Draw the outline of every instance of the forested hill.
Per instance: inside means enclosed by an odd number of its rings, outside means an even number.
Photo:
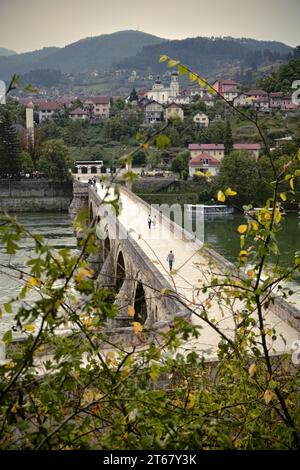
[[[23,74],[32,70],[43,69],[54,69],[59,70],[64,73],[77,73],[89,71],[110,69],[116,63],[127,57],[135,55],[139,51],[145,46],[159,43],[161,44],[166,40],[152,35],[137,31],[123,31],[80,40],[63,48],[47,48],[40,50],[9,57],[0,57],[0,76],[6,79],[10,77],[13,73]]]
[[[217,76],[219,72],[234,67],[241,69],[245,69],[249,68],[253,70],[263,65],[272,64],[287,60],[288,55],[293,53],[293,48],[279,42],[271,41],[260,41],[244,38],[240,39],[228,38],[212,38],[198,37],[181,40],[171,40],[162,44],[158,44],[145,47],[133,57],[126,59],[119,63],[120,67],[131,69],[144,70],[151,68],[153,72],[157,72],[165,70],[165,64],[159,64],[158,59],[160,55],[165,54],[182,61],[197,70],[207,75]]]
[[[16,52],[15,51],[0,47],[0,56],[10,56],[16,54]]]

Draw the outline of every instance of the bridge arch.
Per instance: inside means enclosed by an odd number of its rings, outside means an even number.
[[[116,274],[115,279],[116,289],[117,293],[121,288],[124,282],[126,274],[125,262],[124,257],[122,251],[119,251],[118,256],[117,254],[116,269]]]
[[[144,324],[147,318],[147,306],[144,287],[141,281],[137,281],[135,290],[134,303],[134,307],[135,311],[134,320],[142,324]]]

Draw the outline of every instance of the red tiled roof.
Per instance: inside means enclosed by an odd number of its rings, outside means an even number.
[[[188,148],[190,149],[188,150],[224,150],[224,145],[222,144],[189,144]]]
[[[165,107],[168,108],[177,108],[181,109],[183,108],[179,105],[173,102],[169,104]]]
[[[254,89],[252,90],[248,90],[250,91],[246,92],[246,95],[250,96],[255,95],[253,96],[260,95],[267,95],[267,92],[263,90],[259,89]]]
[[[235,88],[229,88],[231,89],[227,89],[227,90],[223,92],[226,93],[233,93],[231,92],[237,93],[237,89]]]
[[[250,144],[244,143],[246,144],[234,144],[233,146],[234,150],[261,150],[261,145],[259,144]]]
[[[223,85],[237,85],[237,82],[233,81],[235,80],[228,79],[226,80],[217,80],[213,83],[217,83],[218,82]]]
[[[92,101],[96,106],[97,104],[108,105],[110,102],[110,98],[106,96],[91,96],[93,97],[89,97],[86,101]]]
[[[64,108],[64,105],[61,103],[54,101],[49,102],[43,101],[45,102],[40,102],[38,105],[40,111],[47,111],[45,110],[52,111],[56,111],[60,110]]]
[[[190,160],[189,164],[191,165],[189,166],[194,166],[203,165],[203,159],[208,160],[208,165],[211,166],[218,166],[220,165],[220,161],[213,157],[207,152],[203,152],[198,155]]]
[[[271,92],[269,96],[273,98],[277,97],[279,98],[283,96],[285,94],[282,92]]]

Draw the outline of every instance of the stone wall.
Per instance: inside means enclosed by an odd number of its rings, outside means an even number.
[[[71,181],[65,182],[38,179],[36,180],[0,180],[0,212],[12,212],[67,211],[71,202],[73,190]]]

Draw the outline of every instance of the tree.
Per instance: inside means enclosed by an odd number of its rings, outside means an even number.
[[[138,95],[134,87],[130,94],[129,98],[129,102],[137,102],[138,100]]]
[[[20,153],[21,162],[22,166],[22,171],[25,173],[32,173],[35,169],[30,153],[24,150]]]
[[[68,149],[64,144],[62,140],[56,140],[48,140],[43,146],[42,152],[38,164],[38,170],[43,173],[48,177],[52,179],[64,180],[68,179],[69,175],[69,169],[71,168],[71,164]]]
[[[229,120],[227,120],[224,134],[224,139],[225,155],[229,155],[232,150],[233,150],[233,141],[231,125]]]
[[[20,149],[16,129],[13,125],[9,114],[2,106],[0,117],[0,172],[3,177],[9,176],[10,177],[18,177],[20,173],[22,167],[20,155]]]
[[[180,178],[182,178],[183,172],[189,171],[188,170],[188,168],[186,160],[180,155],[179,155],[173,159],[171,167],[173,172],[176,173],[178,173]]]

